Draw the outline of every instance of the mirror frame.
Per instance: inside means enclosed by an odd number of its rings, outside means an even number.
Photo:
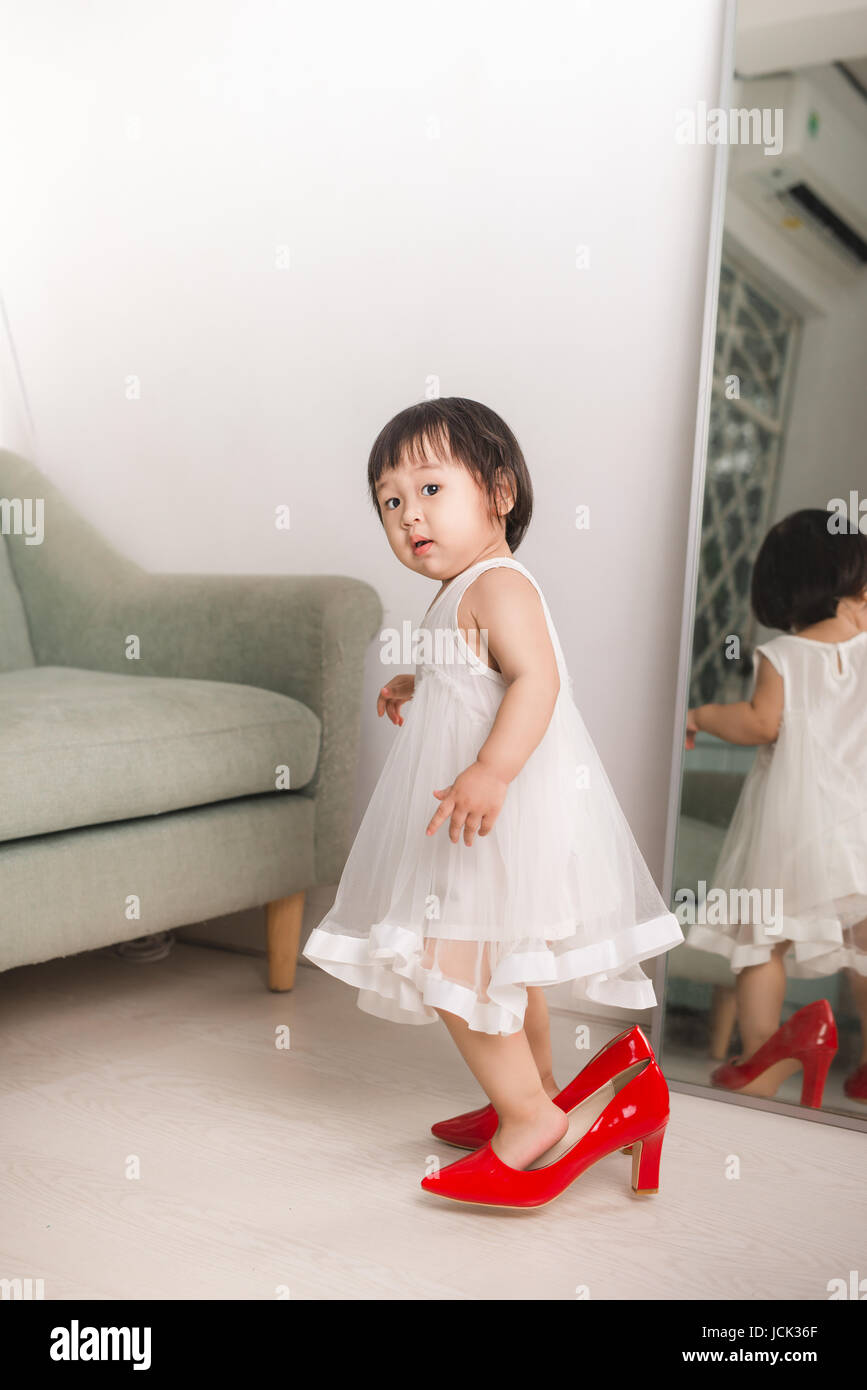
[[[716,146],[704,307],[694,450],[685,568],[681,634],[676,692],[676,713],[667,816],[662,893],[667,905],[672,903],[675,856],[684,767],[686,717],[691,670],[711,400],[728,172],[728,141]],[[742,1095],[714,1087],[666,1078],[670,1091],[840,1127],[867,1132],[867,1119],[844,1112],[817,1110],[769,1098]],[[735,75],[737,0],[725,0],[721,66],[718,106],[730,110]],[[650,1042],[665,1072],[663,1046],[667,954],[658,957],[652,980],[659,1003],[654,1010],[650,1031]]]

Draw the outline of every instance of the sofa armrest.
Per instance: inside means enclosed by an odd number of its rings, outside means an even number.
[[[323,729],[315,778],[299,794],[316,798],[316,883],[337,882],[349,848],[356,762],[360,738],[362,677],[366,649],[382,622],[383,608],[377,592],[366,582],[340,575],[211,575],[150,573],[114,550],[39,472],[16,456],[0,450],[0,495],[42,497],[45,501],[45,536],[41,545],[26,546],[23,536],[6,537],[37,663],[120,673],[224,681],[276,690],[302,702],[319,717]],[[127,655],[129,637],[139,638],[140,658],[131,660]]]

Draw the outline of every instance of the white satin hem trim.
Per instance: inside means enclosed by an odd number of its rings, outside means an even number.
[[[447,979],[421,964],[424,948],[420,932],[386,921],[375,924],[365,936],[343,935],[326,927],[327,917],[311,932],[302,955],[335,977],[359,989],[357,1007],[371,1015],[396,1022],[421,1024],[437,1020],[436,1007],[461,1016],[473,1031],[509,1035],[522,1029],[527,999],[526,986],[552,986],[572,981],[572,998],[634,1010],[654,1008],[657,1002],[652,982],[641,969],[640,962],[683,943],[683,933],[675,913],[666,913],[618,934],[619,957],[612,940],[554,954],[543,939],[529,949],[511,951],[497,963],[486,991],[489,1000],[482,1000],[474,990]]]

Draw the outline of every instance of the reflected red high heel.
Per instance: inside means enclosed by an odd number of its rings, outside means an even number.
[[[745,1062],[728,1062],[715,1069],[710,1078],[713,1085],[736,1091],[749,1084],[775,1063],[789,1059],[799,1060],[803,1068],[802,1092],[800,1102],[802,1106],[816,1108],[821,1106],[824,1087],[830,1065],[838,1049],[838,1033],[829,1000],[823,999],[806,1004],[794,1014]]]
[[[846,1077],[843,1086],[844,1093],[847,1097],[863,1102],[867,1102],[867,1062],[860,1065],[857,1069]]]
[[[420,1187],[431,1194],[462,1203],[525,1209],[547,1205],[593,1164],[626,1143],[633,1148],[632,1187],[635,1192],[658,1193],[661,1147],[669,1117],[669,1089],[654,1057],[641,1058],[613,1075],[570,1111],[570,1128],[565,1137],[527,1168],[517,1170],[502,1162],[489,1143],[442,1169],[437,1176],[423,1177]]]
[[[570,1083],[553,1098],[555,1104],[567,1112],[612,1076],[640,1058],[655,1056],[646,1037],[638,1025],[633,1025],[605,1043]],[[499,1118],[494,1105],[489,1105],[431,1125],[432,1133],[442,1141],[458,1148],[477,1149],[493,1137],[499,1125]]]

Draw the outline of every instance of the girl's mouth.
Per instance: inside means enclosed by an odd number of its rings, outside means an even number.
[[[419,554],[427,553],[427,552],[434,542],[426,539],[415,543],[414,546],[414,553]]]

